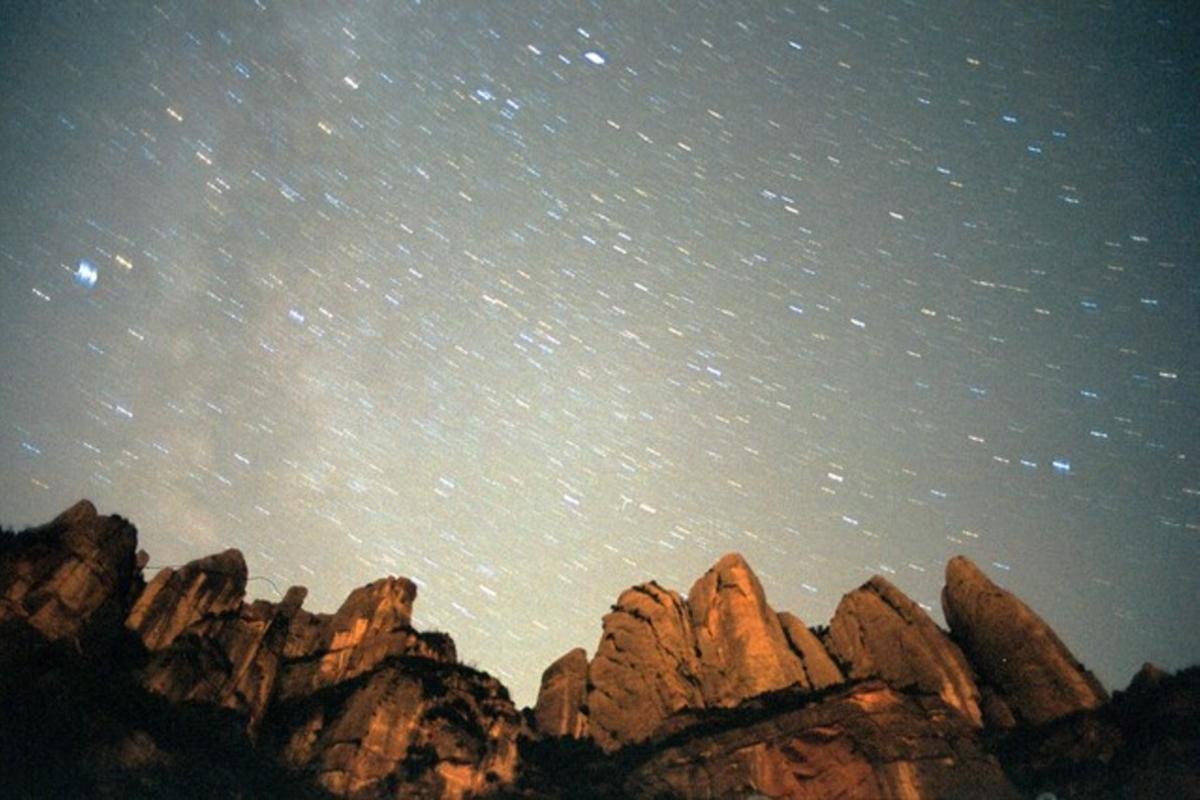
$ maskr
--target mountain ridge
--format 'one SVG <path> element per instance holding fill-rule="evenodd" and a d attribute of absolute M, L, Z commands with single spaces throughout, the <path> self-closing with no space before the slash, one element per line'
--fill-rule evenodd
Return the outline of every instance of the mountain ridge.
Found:
<path fill-rule="evenodd" d="M 949 630 L 878 575 L 844 596 L 827 628 L 810 628 L 791 613 L 774 611 L 750 565 L 736 552 L 723 556 L 682 595 L 650 581 L 623 591 L 605 618 L 593 657 L 576 647 L 546 668 L 535 706 L 518 710 L 502 683 L 459 662 L 451 636 L 411 627 L 418 587 L 406 578 L 386 577 L 354 590 L 332 615 L 306 611 L 304 587 L 290 587 L 279 603 L 245 598 L 248 573 L 241 552 L 229 550 L 142 578 L 148 558 L 136 549 L 136 528 L 119 516 L 103 516 L 85 499 L 46 525 L 0 539 L 0 693 L 14 712 L 0 743 L 0 761 L 20 797 L 77 791 L 103 796 L 332 796 L 365 800 L 382 797 L 815 797 L 831 795 L 897 797 L 1013 797 L 1051 790 L 1057 797 L 1126 796 L 1168 790 L 1174 797 L 1200 796 L 1196 714 L 1200 707 L 1200 670 L 1170 676 L 1147 664 L 1126 692 L 1110 696 L 1034 611 L 961 556 L 949 561 L 942 601 Z"/>

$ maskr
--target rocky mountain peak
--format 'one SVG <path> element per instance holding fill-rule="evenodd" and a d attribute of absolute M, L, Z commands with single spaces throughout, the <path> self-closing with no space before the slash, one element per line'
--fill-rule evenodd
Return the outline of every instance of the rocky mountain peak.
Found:
<path fill-rule="evenodd" d="M 136 529 L 120 516 L 100 517 L 91 501 L 81 500 L 60 514 L 48 524 L 28 531 L 25 535 L 7 543 L 0 556 L 4 556 L 8 568 L 0 572 L 0 619 L 21 619 L 50 639 L 78 639 L 91 619 L 98 615 L 124 615 L 133 590 L 136 567 Z"/>
<path fill-rule="evenodd" d="M 230 550 L 160 571 L 145 584 L 133 526 L 82 501 L 40 528 L 0 538 L 0 698 L 9 714 L 0 734 L 6 789 L 15 796 L 269 796 L 382 800 L 386 798 L 644 798 L 763 797 L 1012 798 L 1053 793 L 1060 798 L 1200 797 L 1200 670 L 1173 675 L 1147 664 L 1126 691 L 1111 698 L 1034 612 L 963 557 L 949 561 L 943 599 L 950 635 L 889 580 L 876 576 L 843 597 L 827 630 L 811 630 L 793 614 L 773 611 L 751 567 L 737 553 L 723 556 L 682 595 L 651 580 L 623 591 L 604 620 L 594 658 L 576 647 L 545 669 L 536 707 L 527 717 L 518 713 L 499 681 L 457 662 L 451 637 L 411 627 L 417 585 L 404 577 L 387 577 L 356 588 L 332 615 L 304 610 L 305 588 L 291 586 L 279 602 L 245 599 L 248 569 L 241 552 Z"/>
<path fill-rule="evenodd" d="M 590 665 L 582 651 L 574 651 L 556 662 L 544 675 L 535 714 L 539 729 L 548 734 L 591 738 L 607 751 L 647 739 L 671 716 L 687 710 L 730 707 L 763 693 L 792 686 L 807 688 L 825 687 L 842 680 L 842 674 L 819 641 L 795 616 L 781 617 L 768 605 L 762 585 L 742 555 L 733 553 L 723 556 L 693 584 L 686 598 L 651 581 L 624 591 L 603 621 L 603 634 Z M 588 687 L 585 697 L 576 688 L 583 682 Z"/>
<path fill-rule="evenodd" d="M 729 706 L 766 691 L 801 683 L 805 678 L 802 665 L 790 646 L 777 616 L 767 604 L 764 591 L 757 577 L 740 554 L 730 554 L 723 557 L 693 584 L 688 594 L 689 615 L 696 642 L 702 695 L 706 706 Z"/>
<path fill-rule="evenodd" d="M 950 706 L 957 709 L 974 725 L 981 726 L 980 695 L 971 666 L 962 652 L 919 606 L 885 578 L 876 576 L 843 597 L 830 624 L 829 635 L 835 657 L 848 666 L 848 677 L 855 679 L 880 677 L 898 688 L 914 689 L 936 695 Z"/>
<path fill-rule="evenodd" d="M 994 583 L 967 557 L 956 556 L 947 563 L 945 587 L 942 594 L 943 611 L 951 631 L 968 655 L 983 679 L 994 685 L 1016 722 L 1042 723 L 1083 710 L 1096 708 L 1106 702 L 1108 695 L 1097 679 L 1078 662 L 1049 626 L 1019 598 Z"/>

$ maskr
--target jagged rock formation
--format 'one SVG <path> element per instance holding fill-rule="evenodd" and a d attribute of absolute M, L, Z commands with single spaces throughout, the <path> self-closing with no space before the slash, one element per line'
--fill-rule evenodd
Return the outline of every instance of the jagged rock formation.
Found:
<path fill-rule="evenodd" d="M 515 776 L 518 736 L 525 728 L 504 687 L 483 673 L 457 665 L 454 644 L 446 634 L 420 634 L 410 626 L 416 586 L 405 578 L 386 578 L 353 591 L 335 614 L 312 614 L 301 608 L 307 590 L 292 586 L 280 603 L 244 601 L 248 570 L 240 552 L 231 550 L 158 573 L 148 585 L 141 581 L 134 528 L 119 517 L 102 517 L 84 500 L 48 525 L 6 542 L 0 553 L 0 624 L 8 623 L 14 641 L 55 640 L 102 628 L 108 641 L 120 641 L 123 631 L 136 638 L 112 657 L 123 661 L 135 703 L 146 703 L 134 686 L 172 703 L 227 710 L 248 735 L 247 748 L 262 747 L 277 764 L 300 773 L 338 797 L 426 796 L 460 798 L 511 783 Z M 124 741 L 97 745 L 97 752 L 134 754 L 133 762 L 162 766 L 171 762 L 155 738 L 134 730 Z M 18 667 L 35 670 L 41 651 L 34 641 L 17 657 Z"/>
<path fill-rule="evenodd" d="M 920 607 L 885 579 L 877 576 L 842 598 L 830 625 L 829 633 L 835 655 L 849 666 L 849 677 L 856 679 L 878 676 L 900 689 L 912 689 L 937 695 L 950 706 L 957 709 L 975 726 L 982 725 L 978 691 L 970 666 L 960 650 Z"/>
<path fill-rule="evenodd" d="M 146 585 L 133 526 L 82 501 L 47 525 L 16 536 L 0 532 L 0 699 L 8 711 L 0 732 L 0 768 L 7 796 L 382 798 L 521 798 L 898 797 L 1200 797 L 1200 667 L 1172 676 L 1147 664 L 1126 691 L 1111 699 L 1038 616 L 964 558 L 950 561 L 943 599 L 949 635 L 891 583 L 876 577 L 844 597 L 828 630 L 813 632 L 792 614 L 772 610 L 756 577 L 740 555 L 724 556 L 682 596 L 651 582 L 624 591 L 604 621 L 595 658 L 573 649 L 545 670 L 536 707 L 524 719 L 497 680 L 457 663 L 453 641 L 446 634 L 417 632 L 410 625 L 417 587 L 405 578 L 386 578 L 355 590 L 333 615 L 306 612 L 304 588 L 292 586 L 280 602 L 246 601 L 247 567 L 239 551 L 231 550 L 159 573 Z"/>
<path fill-rule="evenodd" d="M 797 617 L 789 612 L 778 612 L 778 618 L 790 646 L 798 658 L 803 675 L 800 685 L 818 690 L 844 682 L 845 677 L 816 635 Z"/>
<path fill-rule="evenodd" d="M 602 638 L 588 671 L 590 689 L 587 697 L 589 733 L 602 748 L 615 749 L 623 744 L 644 739 L 667 717 L 682 709 L 703 706 L 696 646 L 687 608 L 680 596 L 651 582 L 622 592 L 611 612 L 604 617 Z"/>
<path fill-rule="evenodd" d="M 967 559 L 960 556 L 948 561 L 942 603 L 947 623 L 983 677 L 996 688 L 1014 723 L 1041 724 L 1078 711 L 1097 708 L 1108 700 L 1107 693 L 1093 675 L 1079 663 L 1045 622 L 1024 603 L 1009 592 L 998 587 Z"/>
<path fill-rule="evenodd" d="M 682 710 L 727 707 L 767 691 L 793 686 L 809 689 L 820 688 L 842 681 L 841 673 L 818 640 L 792 614 L 783 619 L 767 604 L 761 584 L 741 555 L 729 554 L 721 559 L 691 587 L 686 603 L 679 595 L 652 582 L 626 590 L 603 621 L 603 633 L 595 656 L 586 669 L 587 696 L 568 695 L 554 689 L 546 678 L 557 679 L 558 672 L 547 672 L 535 711 L 540 730 L 547 735 L 589 736 L 601 747 L 609 751 L 647 739 L 668 717 Z M 574 669 L 579 670 L 581 655 L 575 657 Z"/>
<path fill-rule="evenodd" d="M 517 765 L 519 722 L 505 689 L 497 681 L 465 668 L 430 668 L 437 662 L 411 657 L 394 660 L 391 667 L 363 673 L 358 678 L 282 704 L 280 729 L 287 732 L 281 748 L 283 761 L 315 776 L 318 783 L 336 796 L 354 798 L 429 796 L 452 800 L 479 795 L 513 782 Z M 405 781 L 413 776 L 420 776 L 420 781 Z"/>
<path fill-rule="evenodd" d="M 161 570 L 139 596 L 125 624 L 138 632 L 147 649 L 158 650 L 166 648 L 187 630 L 203 622 L 210 623 L 237 611 L 242 604 L 249 572 L 240 551 L 230 550 L 192 562 L 177 570 L 166 568 Z"/>
<path fill-rule="evenodd" d="M 117 516 L 100 517 L 90 501 L 82 500 L 61 514 L 49 524 L 30 531 L 6 555 L 0 577 L 0 620 L 22 620 L 51 640 L 80 637 L 90 620 L 122 613 L 136 568 L 136 531 L 127 521 Z"/>

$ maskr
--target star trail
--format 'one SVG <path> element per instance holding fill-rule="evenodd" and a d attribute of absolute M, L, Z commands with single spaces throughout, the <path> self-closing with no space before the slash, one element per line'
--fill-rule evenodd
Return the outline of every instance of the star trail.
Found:
<path fill-rule="evenodd" d="M 418 582 L 417 626 L 450 631 L 463 660 L 493 672 L 530 704 L 542 669 L 571 646 L 595 647 L 601 616 L 623 588 L 652 578 L 682 591 L 724 552 L 741 551 L 761 576 L 773 606 L 824 624 L 844 592 L 882 573 L 939 619 L 943 563 L 962 552 L 1035 607 L 1110 688 L 1121 688 L 1145 659 L 1176 669 L 1200 658 L 1200 581 L 1200 280 L 1196 14 L 1187 3 L 787 2 L 5 3 L 2 38 L 0 272 L 0 515 L 9 527 L 44 522 L 82 496 L 135 522 L 153 565 L 177 564 L 229 546 L 244 550 L 255 595 L 273 600 L 293 582 L 309 586 L 308 609 L 331 612 L 350 589 L 389 573 Z"/>

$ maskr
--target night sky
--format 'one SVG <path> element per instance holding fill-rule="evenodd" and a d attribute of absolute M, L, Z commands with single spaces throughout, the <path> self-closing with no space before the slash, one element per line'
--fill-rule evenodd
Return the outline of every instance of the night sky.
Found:
<path fill-rule="evenodd" d="M 1173 669 L 1200 660 L 1200 277 L 1199 28 L 1191 2 L 558 2 L 163 2 L 5 3 L 0 14 L 0 522 L 17 527 L 46 521 L 82 496 L 135 522 L 153 565 L 173 565 L 231 546 L 246 553 L 254 596 L 275 599 L 292 582 L 309 586 L 309 610 L 332 611 L 352 588 L 391 573 L 418 581 L 417 626 L 450 631 L 464 660 L 496 674 L 529 704 L 543 667 L 571 646 L 596 647 L 602 615 L 623 588 L 652 578 L 682 591 L 724 552 L 741 551 L 762 578 L 772 605 L 822 625 L 844 592 L 881 573 L 940 618 L 943 563 L 960 552 L 1033 605 L 1110 688 L 1122 688 L 1145 659 Z"/>

